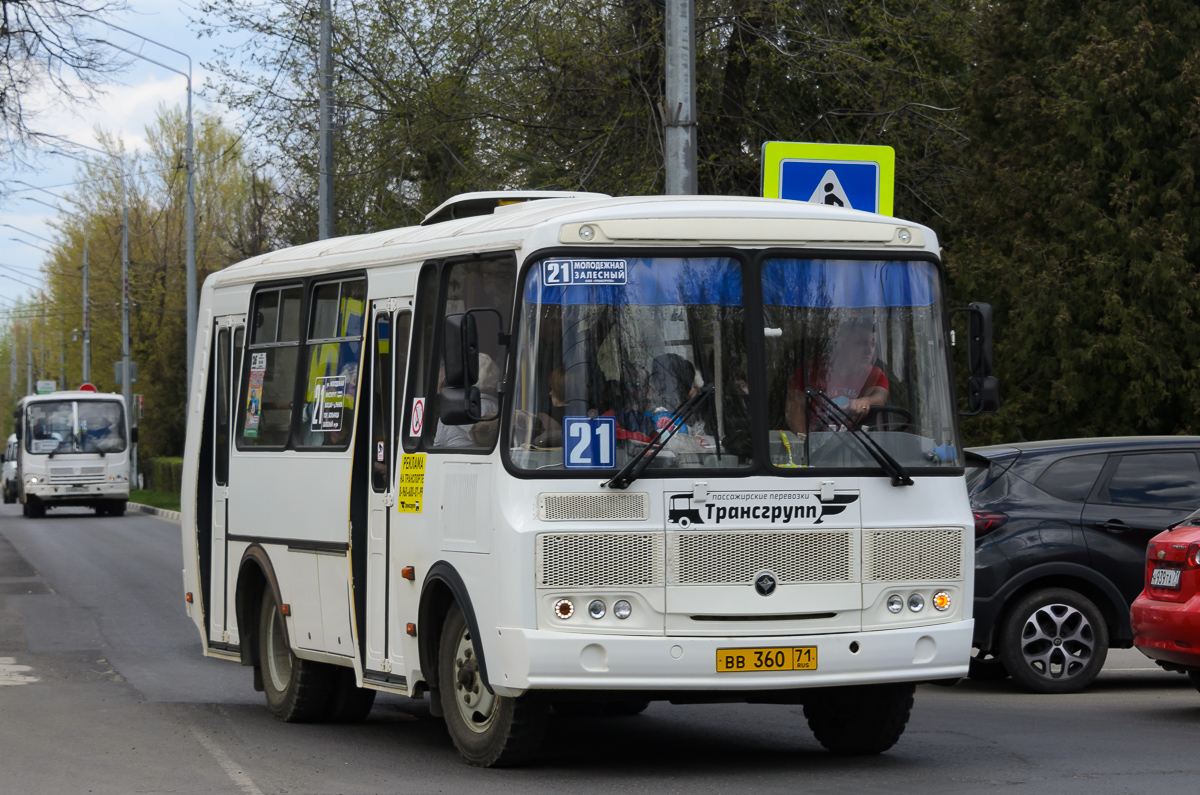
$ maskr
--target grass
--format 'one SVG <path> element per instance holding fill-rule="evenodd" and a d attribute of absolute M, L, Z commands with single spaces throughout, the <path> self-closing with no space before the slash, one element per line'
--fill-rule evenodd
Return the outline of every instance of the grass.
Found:
<path fill-rule="evenodd" d="M 141 490 L 132 490 L 130 494 L 130 501 L 162 509 L 176 511 L 180 510 L 180 494 Z"/>

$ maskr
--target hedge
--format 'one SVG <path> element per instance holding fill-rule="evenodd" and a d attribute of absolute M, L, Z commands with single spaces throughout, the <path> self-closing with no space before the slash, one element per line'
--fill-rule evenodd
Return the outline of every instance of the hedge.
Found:
<path fill-rule="evenodd" d="M 146 479 L 145 486 L 146 490 L 168 493 L 179 494 L 181 490 L 183 462 L 182 457 L 158 457 L 149 459 L 148 464 L 143 470 Z"/>

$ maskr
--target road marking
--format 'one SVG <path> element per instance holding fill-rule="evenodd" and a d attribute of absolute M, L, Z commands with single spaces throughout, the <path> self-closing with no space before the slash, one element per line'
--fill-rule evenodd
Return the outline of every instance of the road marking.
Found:
<path fill-rule="evenodd" d="M 29 684 L 40 681 L 40 677 L 25 673 L 33 670 L 30 666 L 17 664 L 14 657 L 0 657 L 0 686 L 12 686 Z"/>
<path fill-rule="evenodd" d="M 249 776 L 242 772 L 229 756 L 209 738 L 202 733 L 199 729 L 193 726 L 192 731 L 197 740 L 203 745 L 238 787 L 247 795 L 263 795 L 262 791 L 256 786 Z"/>

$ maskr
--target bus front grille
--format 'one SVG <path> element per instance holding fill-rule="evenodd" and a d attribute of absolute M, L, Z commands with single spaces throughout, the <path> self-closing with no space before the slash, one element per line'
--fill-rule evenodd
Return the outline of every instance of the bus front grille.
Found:
<path fill-rule="evenodd" d="M 536 566 L 538 587 L 638 587 L 662 585 L 664 580 L 663 534 L 659 533 L 593 533 L 540 534 L 537 539 L 537 557 Z"/>
<path fill-rule="evenodd" d="M 670 533 L 668 544 L 668 570 L 670 585 L 713 585 L 752 584 L 756 576 L 769 571 L 780 584 L 853 582 L 856 572 L 853 563 L 853 532 L 849 530 L 800 532 L 754 531 L 719 532 L 703 531 Z"/>
<path fill-rule="evenodd" d="M 648 495 L 644 493 L 543 493 L 538 496 L 538 518 L 543 521 L 614 520 L 643 521 L 648 518 Z"/>
<path fill-rule="evenodd" d="M 78 485 L 97 484 L 105 482 L 105 469 L 101 466 L 85 466 L 80 468 L 70 467 L 50 467 L 49 472 L 49 481 L 51 485 Z"/>
<path fill-rule="evenodd" d="M 863 582 L 941 580 L 957 580 L 962 578 L 962 556 L 963 530 L 959 528 L 924 528 L 914 529 L 863 530 Z"/>

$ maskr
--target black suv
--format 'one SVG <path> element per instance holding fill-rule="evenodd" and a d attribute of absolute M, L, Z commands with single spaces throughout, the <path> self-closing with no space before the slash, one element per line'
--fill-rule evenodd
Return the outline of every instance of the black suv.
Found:
<path fill-rule="evenodd" d="M 975 517 L 976 557 L 974 612 L 976 656 L 971 661 L 971 678 L 992 679 L 1009 675 L 1031 690 L 1044 693 L 1075 692 L 1087 686 L 1101 670 L 1109 648 L 1132 646 L 1129 607 L 1143 586 L 1147 543 L 1151 537 L 1183 519 L 1200 506 L 1200 437 L 1129 437 L 1030 442 L 968 450 L 968 488 Z"/>

